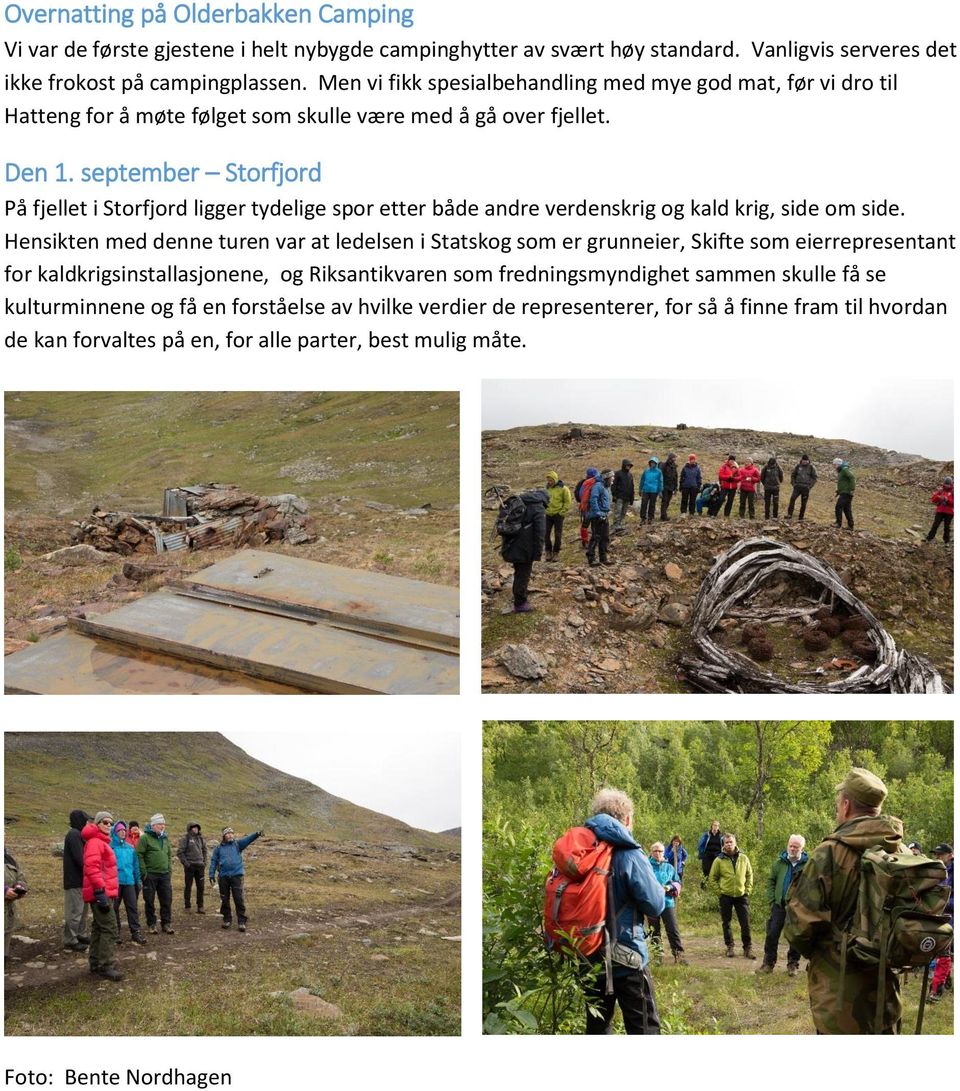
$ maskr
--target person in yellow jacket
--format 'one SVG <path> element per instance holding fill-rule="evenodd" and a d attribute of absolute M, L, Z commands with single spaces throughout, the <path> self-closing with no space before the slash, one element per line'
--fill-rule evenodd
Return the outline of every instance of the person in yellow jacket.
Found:
<path fill-rule="evenodd" d="M 735 957 L 735 949 L 731 925 L 732 915 L 736 912 L 740 930 L 744 957 L 755 961 L 752 945 L 749 917 L 749 897 L 753 888 L 753 874 L 750 862 L 746 855 L 738 849 L 735 834 L 724 833 L 721 855 L 714 860 L 708 878 L 709 885 L 718 894 L 723 934 L 727 957 Z"/>
<path fill-rule="evenodd" d="M 572 505 L 572 495 L 570 490 L 559 477 L 557 471 L 550 471 L 547 475 L 546 490 L 549 500 L 545 513 L 546 517 L 545 558 L 549 561 L 557 558 L 561 548 L 562 530 L 564 519 Z"/>

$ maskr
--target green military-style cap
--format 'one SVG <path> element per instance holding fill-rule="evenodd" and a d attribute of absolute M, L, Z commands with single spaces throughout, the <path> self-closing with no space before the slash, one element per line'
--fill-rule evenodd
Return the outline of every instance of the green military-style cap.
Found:
<path fill-rule="evenodd" d="M 888 794 L 887 788 L 881 779 L 865 768 L 852 767 L 842 782 L 836 786 L 836 791 L 840 792 L 866 807 L 878 807 L 882 805 Z"/>

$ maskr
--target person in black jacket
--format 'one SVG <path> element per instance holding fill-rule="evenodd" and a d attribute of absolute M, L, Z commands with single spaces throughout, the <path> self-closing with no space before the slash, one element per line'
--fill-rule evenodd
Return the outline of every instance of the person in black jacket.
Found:
<path fill-rule="evenodd" d="M 69 813 L 70 828 L 64 838 L 63 855 L 64 919 L 63 936 L 64 949 L 79 952 L 86 950 L 90 943 L 89 932 L 90 906 L 82 899 L 84 843 L 80 832 L 89 820 L 87 814 L 80 808 Z"/>
<path fill-rule="evenodd" d="M 764 518 L 768 520 L 771 518 L 771 510 L 773 519 L 778 518 L 779 490 L 785 476 L 774 455 L 768 461 L 761 472 L 761 482 L 764 492 Z"/>
<path fill-rule="evenodd" d="M 807 454 L 803 453 L 798 463 L 793 470 L 791 476 L 792 492 L 788 506 L 787 517 L 792 519 L 796 500 L 800 498 L 800 506 L 798 520 L 803 521 L 810 492 L 817 481 L 817 473 Z"/>
<path fill-rule="evenodd" d="M 624 525 L 628 511 L 633 505 L 635 501 L 635 483 L 631 471 L 633 464 L 629 459 L 623 459 L 620 470 L 615 473 L 612 486 L 612 498 L 615 504 L 615 512 L 614 533 L 623 533 L 625 529 Z"/>
<path fill-rule="evenodd" d="M 696 515 L 696 503 L 703 484 L 701 471 L 695 454 L 690 454 L 680 474 L 679 484 L 681 493 L 681 501 L 680 514 Z"/>
<path fill-rule="evenodd" d="M 669 518 L 667 513 L 672 496 L 676 493 L 678 485 L 678 471 L 675 453 L 670 452 L 664 462 L 659 465 L 663 476 L 663 489 L 661 497 L 661 506 L 660 519 L 665 522 Z"/>
<path fill-rule="evenodd" d="M 531 612 L 533 608 L 527 599 L 528 587 L 534 561 L 540 560 L 542 556 L 546 530 L 546 507 L 550 499 L 544 489 L 538 489 L 520 494 L 520 500 L 525 504 L 525 511 L 520 532 L 503 539 L 501 550 L 502 557 L 514 566 L 513 593 L 515 613 Z"/>

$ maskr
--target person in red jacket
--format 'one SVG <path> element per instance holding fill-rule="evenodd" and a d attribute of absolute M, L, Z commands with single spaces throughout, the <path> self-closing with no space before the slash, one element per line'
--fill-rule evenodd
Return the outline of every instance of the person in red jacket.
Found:
<path fill-rule="evenodd" d="M 757 485 L 762 477 L 759 470 L 751 458 L 748 458 L 744 466 L 739 472 L 739 486 L 740 492 L 739 517 L 744 518 L 745 509 L 749 509 L 749 519 L 755 519 L 755 500 Z"/>
<path fill-rule="evenodd" d="M 739 467 L 733 454 L 729 454 L 726 460 L 718 470 L 718 479 L 725 501 L 723 516 L 729 517 L 731 513 L 738 486 L 740 471 Z"/>
<path fill-rule="evenodd" d="M 118 926 L 114 910 L 114 899 L 119 895 L 119 886 L 117 862 L 110 840 L 113 818 L 109 812 L 101 811 L 80 831 L 84 844 L 83 871 L 83 899 L 91 907 L 92 921 L 89 953 L 90 971 L 113 981 L 121 981 L 123 976 L 115 965 Z"/>
<path fill-rule="evenodd" d="M 941 488 L 934 492 L 931 497 L 931 502 L 936 505 L 934 523 L 926 539 L 928 541 L 933 541 L 941 524 L 943 525 L 943 540 L 946 545 L 950 540 L 950 530 L 954 513 L 953 490 L 953 478 L 948 476 L 943 479 Z"/>

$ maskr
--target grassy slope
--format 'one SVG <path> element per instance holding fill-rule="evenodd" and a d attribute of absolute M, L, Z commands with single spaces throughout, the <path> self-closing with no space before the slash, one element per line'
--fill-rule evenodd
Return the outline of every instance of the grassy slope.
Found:
<path fill-rule="evenodd" d="M 133 735 L 27 733 L 6 735 L 6 794 L 7 842 L 27 874 L 31 894 L 18 905 L 16 933 L 38 941 L 26 947 L 15 940 L 6 982 L 6 1033 L 23 1034 L 63 1033 L 79 1003 L 89 1010 L 83 1033 L 186 1034 L 362 1034 L 457 1033 L 459 1026 L 459 942 L 442 938 L 459 934 L 459 858 L 455 842 L 360 808 L 254 760 L 218 735 L 186 732 Z M 228 821 L 243 832 L 264 826 L 267 835 L 245 852 L 251 927 L 245 936 L 220 931 L 216 897 L 209 893 L 205 917 L 182 912 L 180 867 L 174 864 L 174 937 L 150 937 L 147 948 L 121 947 L 119 963 L 127 978 L 118 989 L 88 976 L 83 959 L 59 950 L 62 906 L 61 861 L 51 850 L 62 842 L 66 811 L 77 805 L 106 806 L 142 821 L 158 806 L 163 807 L 175 839 L 190 819 L 198 819 L 209 836 Z M 283 993 L 303 986 L 342 1008 L 342 1018 L 323 1022 L 293 1010 Z M 144 997 L 163 995 L 162 1020 Z M 415 849 L 416 855 L 396 851 L 397 844 Z"/>
<path fill-rule="evenodd" d="M 296 492 L 309 501 L 320 540 L 300 547 L 278 545 L 267 547 L 309 559 L 451 585 L 459 582 L 459 467 L 458 395 L 454 393 L 43 393 L 6 394 L 5 477 L 5 546 L 22 557 L 23 567 L 5 574 L 5 635 L 30 640 L 44 634 L 31 620 L 32 608 L 47 605 L 60 615 L 100 602 L 124 601 L 111 581 L 120 573 L 122 558 L 101 566 L 49 570 L 36 556 L 70 542 L 70 521 L 97 506 L 158 512 L 165 486 L 219 480 L 265 494 Z M 223 559 L 224 550 L 178 555 L 175 560 L 191 571 Z M 413 517 L 367 509 L 367 500 L 402 508 L 432 504 L 430 514 Z"/>
<path fill-rule="evenodd" d="M 6 422 L 31 422 L 24 433 L 20 426 L 7 430 L 5 477 L 6 512 L 31 513 L 52 513 L 75 516 L 86 513 L 95 504 L 152 511 L 160 508 L 164 486 L 223 480 L 260 493 L 297 492 L 312 502 L 362 491 L 364 498 L 408 507 L 427 502 L 450 508 L 458 502 L 459 434 L 457 393 L 81 392 L 8 392 L 5 401 Z"/>

